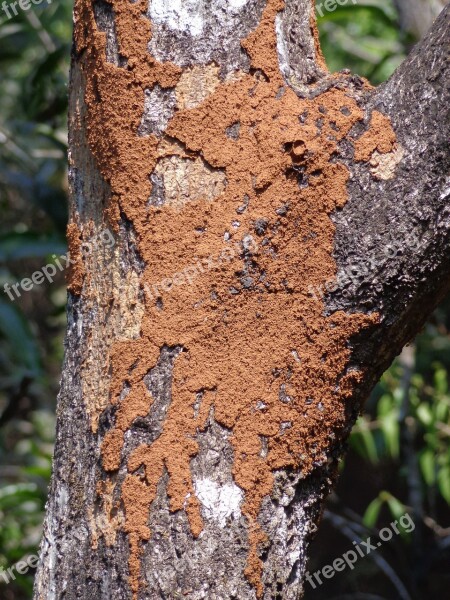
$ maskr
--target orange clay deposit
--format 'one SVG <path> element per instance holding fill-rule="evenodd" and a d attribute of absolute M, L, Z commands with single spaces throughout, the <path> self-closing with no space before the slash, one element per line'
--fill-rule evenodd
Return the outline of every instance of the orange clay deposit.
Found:
<path fill-rule="evenodd" d="M 278 68 L 274 19 L 284 0 L 268 0 L 260 25 L 242 42 L 257 72 L 239 73 L 211 85 L 211 93 L 193 107 L 176 111 L 163 136 L 137 136 L 144 108 L 144 91 L 158 83 L 162 88 L 175 87 L 183 74 L 179 67 L 154 61 L 146 48 L 152 33 L 145 1 L 112 0 L 120 53 L 129 63 L 121 68 L 105 61 L 106 35 L 97 30 L 90 0 L 77 0 L 75 38 L 79 59 L 86 76 L 87 136 L 97 165 L 112 191 L 112 201 L 107 210 L 112 225 L 117 231 L 120 213 L 131 221 L 137 234 L 139 252 L 146 265 L 140 284 L 150 286 L 210 256 L 220 256 L 223 250 L 250 235 L 259 242 L 247 273 L 254 285 L 244 288 L 240 279 L 246 263 L 243 255 L 197 277 L 194 285 L 178 285 L 162 298 L 163 306 L 147 298 L 140 339 L 119 341 L 110 350 L 111 402 L 118 405 L 115 428 L 107 434 L 102 445 L 103 468 L 110 473 L 119 468 L 125 433 L 136 417 L 148 415 L 153 399 L 142 379 L 156 364 L 163 346 L 184 348 L 175 361 L 171 402 L 161 435 L 152 445 L 141 445 L 129 458 L 122 494 L 125 510 L 125 527 L 130 543 L 130 583 L 135 599 L 139 591 L 141 545 L 152 537 L 148 526 L 149 510 L 164 470 L 169 474 L 168 492 L 172 511 L 186 510 L 194 537 L 203 529 L 200 506 L 193 489 L 190 462 L 197 452 L 196 432 L 205 428 L 210 413 L 220 425 L 232 430 L 235 482 L 245 492 L 242 514 L 255 523 L 264 497 L 272 493 L 275 469 L 297 468 L 306 476 L 326 458 L 326 453 L 346 424 L 352 390 L 363 374 L 346 369 L 350 354 L 348 342 L 352 335 L 377 322 L 377 315 L 336 313 L 326 318 L 323 304 L 307 294 L 310 286 L 318 288 L 335 276 L 336 266 L 332 256 L 334 227 L 328 215 L 347 201 L 348 168 L 329 159 L 338 155 L 338 144 L 365 115 L 348 93 L 333 88 L 313 100 L 300 99 L 284 82 Z M 176 155 L 205 161 L 213 173 L 226 172 L 226 184 L 217 198 L 197 198 L 179 205 L 149 206 L 150 176 L 160 160 Z M 371 132 L 358 141 L 358 158 L 367 160 L 375 149 L 388 153 L 393 136 L 389 121 L 375 113 Z M 246 575 L 260 597 L 262 564 L 258 556 L 258 544 L 265 538 L 260 528 L 250 527 Z M 241 124 L 237 140 L 226 135 L 227 128 L 237 123 Z M 263 220 L 265 232 L 257 238 L 254 224 Z M 198 393 L 203 394 L 200 411 L 193 411 Z M 302 169 L 307 185 L 299 187 L 298 174 Z M 145 478 L 134 473 L 144 465 Z M 247 210 L 237 212 L 248 197 Z M 131 391 L 119 398 L 126 384 Z M 269 451 L 261 452 L 265 439 Z"/>
<path fill-rule="evenodd" d="M 369 161 L 374 153 L 385 154 L 389 153 L 395 148 L 396 137 L 391 125 L 390 119 L 376 110 L 371 114 L 370 129 L 363 134 L 354 144 L 355 150 L 355 160 L 360 161 Z"/>

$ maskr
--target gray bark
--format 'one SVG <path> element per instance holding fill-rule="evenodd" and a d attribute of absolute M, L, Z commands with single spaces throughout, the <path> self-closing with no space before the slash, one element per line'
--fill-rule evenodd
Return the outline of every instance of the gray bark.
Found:
<path fill-rule="evenodd" d="M 449 13 L 448 6 L 431 31 L 413 51 L 388 82 L 380 86 L 368 101 L 368 111 L 377 110 L 390 116 L 400 144 L 405 153 L 397 169 L 395 178 L 385 181 L 372 179 L 368 164 L 352 164 L 349 156 L 348 165 L 352 175 L 349 185 L 349 202 L 332 217 L 336 225 L 335 257 L 338 265 L 338 280 L 343 283 L 327 297 L 328 310 L 370 311 L 375 308 L 382 316 L 380 327 L 359 341 L 355 341 L 355 362 L 368 367 L 371 374 L 361 396 L 366 395 L 405 343 L 411 341 L 437 303 L 447 293 L 450 283 L 449 275 L 450 193 L 448 140 L 449 114 L 448 65 Z"/>
<path fill-rule="evenodd" d="M 317 63 L 309 23 L 309 0 L 289 0 L 278 21 L 280 66 L 288 84 L 294 86 L 299 96 L 313 97 L 334 86 L 347 86 L 356 95 L 368 121 L 374 108 L 390 116 L 404 154 L 392 179 L 374 179 L 368 163 L 355 163 L 350 145 L 341 147 L 343 160 L 351 172 L 348 203 L 332 217 L 336 226 L 334 249 L 338 283 L 325 297 L 327 312 L 379 312 L 380 324 L 352 339 L 352 356 L 348 370 L 363 369 L 364 377 L 354 392 L 346 428 L 349 433 L 365 397 L 402 347 L 413 337 L 450 285 L 450 215 L 447 148 L 449 95 L 445 79 L 448 73 L 445 52 L 449 39 L 448 8 L 440 17 L 429 35 L 387 83 L 373 92 L 363 91 L 357 77 L 343 83 L 342 77 L 328 77 Z M 139 337 L 135 324 L 142 309 L 138 282 L 143 270 L 131 225 L 123 215 L 114 248 L 98 247 L 84 259 L 92 295 L 69 296 L 65 360 L 58 404 L 58 421 L 53 473 L 34 600 L 129 600 L 132 596 L 128 576 L 129 541 L 121 526 L 124 518 L 119 505 L 106 514 L 95 493 L 102 476 L 100 446 L 116 415 L 113 406 L 107 406 L 101 412 L 98 430 L 93 432 L 85 402 L 87 397 L 108 398 L 108 351 L 116 337 Z M 249 547 L 248 532 L 251 525 L 237 510 L 224 527 L 203 508 L 205 530 L 198 539 L 192 535 L 185 511 L 170 512 L 166 473 L 160 480 L 156 497 L 147 516 L 152 539 L 143 544 L 141 599 L 173 598 L 253 600 L 258 596 L 244 574 Z M 276 473 L 274 490 L 264 501 L 257 521 L 270 540 L 259 548 L 263 567 L 263 599 L 301 597 L 309 542 L 315 533 L 325 498 L 333 485 L 336 464 L 344 451 L 345 435 L 329 450 L 327 460 L 305 479 L 302 474 L 283 469 Z M 235 69 L 249 70 L 249 61 L 239 41 L 257 26 L 265 4 L 264 0 L 249 0 L 236 12 L 221 0 L 208 3 L 190 2 L 191 17 L 203 6 L 204 34 L 192 36 L 190 29 L 170 30 L 152 15 L 154 26 L 150 51 L 160 60 L 170 60 L 182 66 L 216 62 L 223 77 Z M 94 222 L 97 232 L 109 227 L 103 210 L 112 192 L 99 173 L 82 131 L 73 126 L 78 111 L 83 121 L 85 80 L 76 54 L 72 65 L 70 164 L 72 217 L 85 225 Z M 181 348 L 163 347 L 158 362 L 144 379 L 155 400 L 148 416 L 137 420 L 125 436 L 124 458 L 141 443 L 151 443 L 160 435 L 171 399 L 172 366 Z M 206 430 L 197 435 L 200 450 L 190 463 L 193 479 L 208 479 L 220 489 L 237 490 L 232 476 L 233 456 L 229 431 L 217 423 L 212 412 Z M 161 131 L 172 112 L 174 99 L 167 90 L 148 90 L 139 135 Z M 123 63 L 116 40 L 113 10 L 104 2 L 96 4 L 97 27 L 107 34 L 107 58 L 112 64 Z M 111 507 L 119 501 L 118 492 L 127 472 L 125 459 L 115 477 Z M 161 202 L 157 176 L 152 176 L 154 205 Z M 382 249 L 393 245 L 397 251 L 389 257 Z M 361 134 L 361 124 L 354 133 Z"/>

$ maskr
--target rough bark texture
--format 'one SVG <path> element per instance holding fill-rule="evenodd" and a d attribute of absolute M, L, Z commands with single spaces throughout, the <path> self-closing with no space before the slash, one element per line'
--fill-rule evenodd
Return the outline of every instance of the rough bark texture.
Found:
<path fill-rule="evenodd" d="M 314 533 L 349 432 L 363 400 L 383 370 L 420 327 L 448 287 L 450 218 L 447 150 L 449 98 L 445 83 L 449 31 L 448 10 L 388 83 L 375 91 L 356 76 L 327 74 L 316 42 L 310 0 L 228 0 L 173 2 L 127 3 L 78 1 L 70 103 L 71 250 L 75 251 L 107 229 L 114 231 L 114 245 L 99 242 L 81 258 L 70 283 L 66 351 L 59 403 L 54 469 L 35 593 L 36 600 L 144 599 L 175 598 L 295 599 L 301 595 L 309 542 Z M 215 255 L 230 241 L 236 263 L 199 277 L 199 282 L 165 295 L 150 285 L 172 275 L 178 264 L 191 265 Z M 209 327 L 203 324 L 224 307 L 223 318 Z M 233 329 L 233 314 L 242 305 L 244 311 Z M 191 322 L 193 313 L 201 315 L 201 322 Z M 193 228 L 192 240 L 182 228 Z M 227 334 L 223 319 L 237 340 Z"/>
<path fill-rule="evenodd" d="M 338 266 L 337 289 L 327 295 L 327 310 L 376 311 L 380 314 L 380 326 L 370 335 L 364 334 L 360 341 L 353 343 L 356 364 L 366 367 L 368 376 L 362 396 L 366 395 L 403 346 L 413 338 L 437 303 L 447 292 L 450 285 L 449 240 L 450 231 L 449 130 L 448 48 L 449 34 L 449 12 L 448 7 L 421 44 L 415 48 L 390 80 L 377 89 L 368 101 L 368 112 L 375 110 L 389 116 L 396 132 L 401 156 L 393 159 L 396 164 L 395 178 L 386 180 L 372 175 L 381 168 L 376 158 L 370 163 L 352 164 L 351 154 L 347 163 L 352 174 L 349 186 L 349 200 L 343 209 L 335 213 L 336 234 L 334 255 Z"/>

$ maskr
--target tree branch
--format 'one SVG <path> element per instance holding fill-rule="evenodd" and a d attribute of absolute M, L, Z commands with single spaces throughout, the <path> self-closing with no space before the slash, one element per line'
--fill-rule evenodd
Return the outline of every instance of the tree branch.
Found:
<path fill-rule="evenodd" d="M 434 308 L 447 292 L 450 285 L 450 193 L 448 140 L 450 95 L 448 84 L 448 55 L 450 6 L 440 15 L 429 34 L 415 48 L 387 83 L 377 89 L 368 103 L 368 112 L 378 111 L 389 116 L 397 137 L 401 159 L 392 178 L 385 180 L 373 176 L 373 167 L 368 163 L 353 163 L 350 150 L 347 163 L 351 173 L 348 203 L 332 217 L 336 226 L 334 255 L 338 266 L 338 281 L 343 283 L 325 299 L 329 313 L 338 310 L 370 312 L 375 311 L 380 315 L 381 325 L 364 334 L 354 344 L 354 363 L 368 370 L 362 395 L 367 393 L 406 343 L 412 339 Z M 397 161 L 393 152 L 392 161 Z"/>

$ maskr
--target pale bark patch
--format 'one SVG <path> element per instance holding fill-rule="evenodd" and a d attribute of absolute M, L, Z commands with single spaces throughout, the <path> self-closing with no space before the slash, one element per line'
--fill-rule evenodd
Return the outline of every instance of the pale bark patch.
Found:
<path fill-rule="evenodd" d="M 114 494 L 116 483 L 114 479 L 106 479 L 98 484 L 98 494 L 102 504 L 100 509 L 96 505 L 89 507 L 89 519 L 92 543 L 92 549 L 97 550 L 100 538 L 103 537 L 107 546 L 112 547 L 115 545 L 118 531 L 122 528 L 125 522 L 125 518 L 121 508 L 117 509 L 114 500 Z"/>
<path fill-rule="evenodd" d="M 204 28 L 208 21 L 206 11 L 210 0 L 152 0 L 150 8 L 150 14 L 152 21 L 159 24 L 163 24 L 173 31 L 180 31 L 187 32 L 193 36 L 200 36 L 203 32 Z M 247 4 L 248 0 L 219 0 L 216 7 L 223 10 L 225 14 L 229 12 L 232 14 L 240 10 Z"/>
<path fill-rule="evenodd" d="M 226 186 L 226 178 L 223 171 L 211 169 L 200 157 L 194 159 L 181 157 L 173 155 L 159 160 L 153 175 L 159 179 L 162 184 L 165 204 L 181 210 L 183 206 L 189 202 L 194 202 L 201 199 L 212 201 L 222 194 Z"/>
<path fill-rule="evenodd" d="M 191 109 L 198 106 L 209 96 L 213 93 L 220 83 L 219 72 L 219 68 L 213 64 L 207 65 L 197 65 L 191 68 L 186 69 L 181 76 L 178 84 L 176 87 L 176 93 L 177 107 L 180 109 Z"/>
<path fill-rule="evenodd" d="M 371 172 L 375 179 L 386 180 L 392 179 L 394 177 L 397 165 L 400 163 L 404 155 L 404 150 L 400 145 L 396 145 L 395 149 L 391 153 L 383 154 L 375 150 L 370 160 Z"/>
<path fill-rule="evenodd" d="M 169 121 L 173 116 L 176 104 L 175 92 L 171 89 L 167 90 L 163 90 L 159 85 L 155 85 L 153 89 L 145 89 L 144 113 L 137 133 L 142 136 L 153 133 L 160 134 L 165 131 Z"/>
<path fill-rule="evenodd" d="M 227 519 L 233 516 L 237 520 L 241 515 L 240 506 L 244 497 L 242 490 L 234 483 L 230 483 L 221 484 L 211 479 L 199 479 L 194 482 L 195 493 L 202 506 L 202 512 L 207 520 L 212 520 L 218 523 L 221 528 L 225 528 L 227 524 Z"/>

